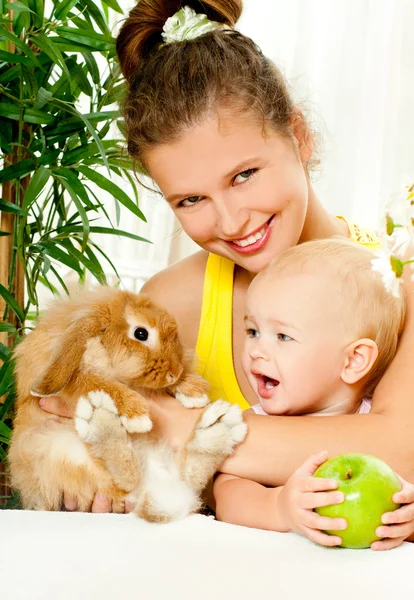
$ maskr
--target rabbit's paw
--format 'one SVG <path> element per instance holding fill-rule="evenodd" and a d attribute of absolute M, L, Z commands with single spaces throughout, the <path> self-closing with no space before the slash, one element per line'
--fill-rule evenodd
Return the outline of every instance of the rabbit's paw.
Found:
<path fill-rule="evenodd" d="M 212 403 L 206 408 L 196 426 L 193 439 L 188 443 L 188 448 L 206 453 L 219 453 L 225 455 L 230 455 L 236 445 L 243 441 L 247 432 L 247 426 L 243 420 L 241 408 L 236 405 L 232 405 L 225 401 L 219 400 Z"/>
<path fill-rule="evenodd" d="M 122 424 L 128 433 L 142 433 L 150 431 L 152 428 L 152 422 L 149 416 L 147 415 L 138 416 L 130 418 L 124 415 L 119 418 Z"/>
<path fill-rule="evenodd" d="M 109 435 L 112 439 L 116 436 L 120 441 L 126 439 L 126 433 L 120 422 L 117 409 L 111 397 L 103 391 L 98 392 L 94 391 L 89 393 L 86 397 L 79 398 L 76 411 L 75 420 L 75 428 L 82 440 L 89 444 L 96 444 L 106 440 Z"/>
<path fill-rule="evenodd" d="M 175 395 L 176 399 L 186 408 L 198 408 L 206 406 L 210 402 L 209 398 L 207 394 L 195 395 L 196 396 L 187 395 L 181 392 L 176 392 Z"/>

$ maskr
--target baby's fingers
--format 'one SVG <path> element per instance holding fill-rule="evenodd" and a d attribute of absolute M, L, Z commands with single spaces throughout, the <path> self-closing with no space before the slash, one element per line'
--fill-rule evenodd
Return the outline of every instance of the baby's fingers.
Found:
<path fill-rule="evenodd" d="M 333 479 L 324 479 L 316 477 L 309 476 L 297 478 L 299 491 L 305 493 L 309 493 L 320 492 L 330 490 L 335 490 L 338 486 L 338 482 Z"/>
<path fill-rule="evenodd" d="M 340 545 L 342 542 L 341 538 L 337 536 L 332 536 L 324 533 L 318 530 L 313 529 L 308 527 L 303 527 L 302 530 L 305 535 L 314 542 L 323 546 L 331 547 Z"/>
<path fill-rule="evenodd" d="M 307 475 L 313 475 L 317 468 L 325 462 L 328 458 L 328 451 L 323 451 L 316 454 L 312 455 L 297 469 L 296 474 L 304 476 Z"/>
<path fill-rule="evenodd" d="M 333 531 L 346 529 L 348 525 L 346 520 L 342 518 L 331 518 L 322 516 L 317 513 L 311 511 L 307 511 L 303 517 L 302 521 L 304 526 L 314 529 L 323 530 L 329 530 Z"/>
<path fill-rule="evenodd" d="M 341 492 L 310 492 L 308 493 L 303 493 L 300 498 L 300 504 L 301 508 L 308 509 L 314 509 L 318 507 L 322 507 L 340 503 L 344 502 L 344 494 Z"/>

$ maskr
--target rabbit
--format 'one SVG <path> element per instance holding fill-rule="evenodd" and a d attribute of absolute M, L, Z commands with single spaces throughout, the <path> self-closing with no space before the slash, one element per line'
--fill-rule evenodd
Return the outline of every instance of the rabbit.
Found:
<path fill-rule="evenodd" d="M 57 299 L 52 306 L 40 319 L 34 331 L 15 350 L 17 389 L 16 414 L 8 457 L 12 486 L 19 491 L 24 509 L 61 510 L 62 494 L 76 496 L 80 511 L 88 511 L 97 490 L 112 499 L 114 512 L 123 512 L 126 496 L 136 501 L 138 515 L 149 520 L 166 521 L 199 510 L 199 494 L 221 462 L 246 435 L 246 428 L 239 411 L 227 403 L 209 405 L 196 424 L 194 435 L 181 453 L 175 453 L 150 432 L 152 425 L 146 400 L 138 390 L 144 388 L 147 395 L 158 389 L 174 395 L 185 407 L 204 407 L 209 403 L 207 383 L 191 369 L 191 358 L 182 347 L 174 318 L 144 295 L 102 286 L 93 290 L 82 289 L 70 297 Z M 170 470 L 183 498 L 180 509 L 166 507 L 151 490 L 151 467 L 157 462 Z M 39 406 L 37 397 L 58 394 L 76 411 L 75 423 L 46 414 Z M 206 443 L 199 431 L 210 430 L 211 443 Z M 172 482 L 170 492 L 161 494 L 164 499 L 174 497 Z M 66 426 L 53 427 L 53 418 Z"/>

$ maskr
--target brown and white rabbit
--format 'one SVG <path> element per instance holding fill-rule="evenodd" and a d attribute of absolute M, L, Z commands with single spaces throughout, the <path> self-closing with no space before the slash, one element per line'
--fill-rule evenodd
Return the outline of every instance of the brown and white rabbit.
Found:
<path fill-rule="evenodd" d="M 184 516 L 198 509 L 200 493 L 223 460 L 245 436 L 246 428 L 239 409 L 224 402 L 209 405 L 197 423 L 193 437 L 181 453 L 175 453 L 152 434 L 147 402 L 139 390 L 163 390 L 175 396 L 187 407 L 202 407 L 208 404 L 207 383 L 191 369 L 190 357 L 183 350 L 174 318 L 147 297 L 103 286 L 92 291 L 82 290 L 70 298 L 59 298 L 41 318 L 36 328 L 16 349 L 17 397 L 13 436 L 9 452 L 9 461 L 12 484 L 20 493 L 25 509 L 60 510 L 63 493 L 76 497 L 80 510 L 88 510 L 97 491 L 113 499 L 114 510 L 122 511 L 127 493 L 137 502 L 137 514 L 151 520 L 165 521 Z M 64 427 L 51 427 L 51 417 L 38 406 L 38 396 L 58 394 L 76 412 L 75 427 L 69 420 Z"/>

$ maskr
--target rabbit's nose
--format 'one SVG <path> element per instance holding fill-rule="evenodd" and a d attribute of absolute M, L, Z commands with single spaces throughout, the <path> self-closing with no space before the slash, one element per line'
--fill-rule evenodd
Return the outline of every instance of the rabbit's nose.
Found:
<path fill-rule="evenodd" d="M 172 383 L 174 382 L 176 378 L 173 374 L 169 373 L 166 378 L 168 383 Z"/>

